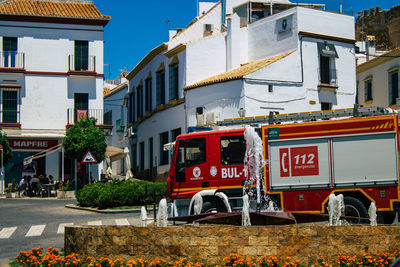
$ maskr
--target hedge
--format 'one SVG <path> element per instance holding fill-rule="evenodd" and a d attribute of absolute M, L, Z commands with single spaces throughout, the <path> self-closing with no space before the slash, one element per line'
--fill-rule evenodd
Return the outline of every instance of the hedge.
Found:
<path fill-rule="evenodd" d="M 96 207 L 100 209 L 123 206 L 138 206 L 146 204 L 151 204 L 158 201 L 167 195 L 167 187 L 166 183 L 154 183 L 146 181 L 124 181 L 115 180 L 105 183 L 96 183 L 88 184 L 78 191 L 77 198 L 78 204 L 83 207 Z M 155 199 L 153 198 L 155 193 Z"/>

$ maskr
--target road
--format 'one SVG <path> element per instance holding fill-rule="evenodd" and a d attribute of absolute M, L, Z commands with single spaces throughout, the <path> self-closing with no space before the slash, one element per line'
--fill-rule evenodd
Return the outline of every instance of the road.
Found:
<path fill-rule="evenodd" d="M 140 213 L 119 213 L 107 214 L 66 208 L 65 205 L 74 203 L 76 200 L 40 199 L 26 198 L 24 199 L 0 199 L 0 266 L 7 266 L 8 262 L 13 259 L 21 251 L 26 251 L 39 246 L 46 248 L 51 247 L 62 248 L 64 243 L 63 225 L 100 225 L 124 225 L 128 224 L 133 225 L 139 225 Z"/>

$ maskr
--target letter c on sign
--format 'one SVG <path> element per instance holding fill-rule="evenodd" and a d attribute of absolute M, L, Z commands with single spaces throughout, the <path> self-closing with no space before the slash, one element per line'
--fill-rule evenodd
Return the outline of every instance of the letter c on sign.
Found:
<path fill-rule="evenodd" d="M 282 148 L 278 151 L 280 151 L 280 176 L 283 177 L 288 177 L 290 176 L 290 172 L 288 168 L 289 168 L 289 149 L 287 148 Z"/>

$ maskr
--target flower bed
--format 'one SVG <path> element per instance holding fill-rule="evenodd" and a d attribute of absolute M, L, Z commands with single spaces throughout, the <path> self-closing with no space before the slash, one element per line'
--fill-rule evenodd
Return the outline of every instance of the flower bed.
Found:
<path fill-rule="evenodd" d="M 300 267 L 305 266 L 301 262 L 293 260 L 289 258 L 283 259 L 279 259 L 273 256 L 265 256 L 258 258 L 246 258 L 236 254 L 232 254 L 222 259 L 221 263 L 213 263 L 209 265 L 202 263 L 191 263 L 186 258 L 182 258 L 178 261 L 174 262 L 169 262 L 165 260 L 157 258 L 151 261 L 139 258 L 127 261 L 120 259 L 114 259 L 105 258 L 95 259 L 91 257 L 83 259 L 77 254 L 72 254 L 63 256 L 56 248 L 49 247 L 43 255 L 43 248 L 39 247 L 26 252 L 21 252 L 10 265 L 15 267 L 20 266 L 48 267 L 52 266 L 57 267 L 68 266 L 72 267 L 85 266 L 118 267 L 122 266 L 133 267 L 217 267 L 221 266 L 234 267 Z M 360 257 L 354 256 L 338 256 L 337 261 L 330 263 L 325 261 L 323 256 L 310 267 L 334 266 L 343 267 L 347 266 L 352 267 L 376 266 L 381 267 L 391 266 L 400 255 L 400 251 L 398 250 L 392 253 L 364 254 Z"/>

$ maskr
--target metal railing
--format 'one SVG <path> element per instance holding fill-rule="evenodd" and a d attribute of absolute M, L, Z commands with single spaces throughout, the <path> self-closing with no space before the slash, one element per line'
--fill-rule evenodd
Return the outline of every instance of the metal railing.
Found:
<path fill-rule="evenodd" d="M 25 67 L 25 57 L 24 53 L 20 52 L 12 51 L 4 51 L 0 52 L 0 68 L 15 68 L 24 69 Z"/>
<path fill-rule="evenodd" d="M 319 82 L 320 84 L 324 84 L 336 86 L 338 85 L 337 78 L 337 70 L 332 68 L 327 71 L 321 72 L 321 69 L 318 69 L 319 77 Z"/>
<path fill-rule="evenodd" d="M 78 120 L 83 119 L 87 117 L 92 117 L 96 119 L 97 120 L 96 124 L 99 125 L 104 125 L 104 113 L 103 109 L 90 109 L 86 110 L 82 109 L 78 109 L 70 108 L 71 109 L 67 109 L 67 124 L 75 124 Z"/>
<path fill-rule="evenodd" d="M 95 56 L 81 57 L 77 57 L 74 55 L 69 55 L 68 60 L 69 71 L 90 71 L 95 72 L 96 70 L 95 66 L 96 64 L 96 58 Z"/>
<path fill-rule="evenodd" d="M 1 123 L 20 123 L 20 111 L 18 110 L 2 110 L 1 109 L 0 114 Z"/>

